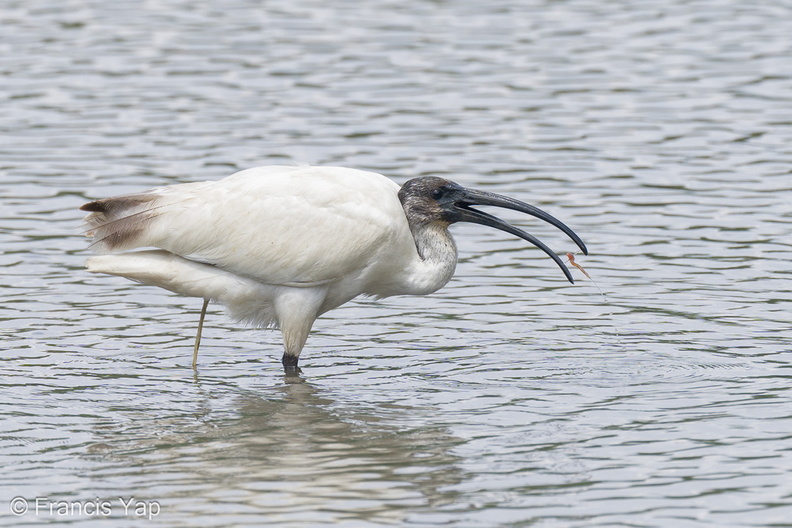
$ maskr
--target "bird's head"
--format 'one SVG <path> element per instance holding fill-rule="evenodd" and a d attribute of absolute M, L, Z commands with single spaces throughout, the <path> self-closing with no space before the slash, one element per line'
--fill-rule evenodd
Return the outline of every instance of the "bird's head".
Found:
<path fill-rule="evenodd" d="M 472 206 L 492 206 L 510 209 L 534 216 L 558 228 L 570 237 L 583 252 L 587 255 L 587 248 L 579 236 L 566 225 L 548 213 L 534 206 L 509 197 L 489 192 L 465 188 L 452 181 L 437 177 L 422 177 L 409 180 L 403 185 L 398 194 L 409 223 L 414 226 L 436 223 L 448 225 L 458 222 L 471 222 L 495 228 L 517 236 L 531 243 L 544 251 L 558 264 L 570 282 L 574 282 L 568 269 L 560 258 L 542 242 L 528 233 L 492 215 L 474 208 Z"/>

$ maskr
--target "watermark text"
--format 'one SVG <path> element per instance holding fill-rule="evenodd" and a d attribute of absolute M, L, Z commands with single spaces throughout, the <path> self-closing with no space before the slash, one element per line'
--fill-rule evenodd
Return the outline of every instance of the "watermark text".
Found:
<path fill-rule="evenodd" d="M 119 516 L 152 520 L 160 514 L 161 508 L 159 501 L 149 500 L 141 500 L 134 497 L 118 497 L 113 499 L 59 500 L 46 497 L 27 498 L 18 496 L 9 501 L 9 512 L 16 516 L 22 516 L 27 515 L 41 517 L 68 518 L 81 517 L 102 517 Z"/>

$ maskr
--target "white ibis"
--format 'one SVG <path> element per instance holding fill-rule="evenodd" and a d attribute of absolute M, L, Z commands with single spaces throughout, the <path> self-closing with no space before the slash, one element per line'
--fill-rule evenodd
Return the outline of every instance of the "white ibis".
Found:
<path fill-rule="evenodd" d="M 447 227 L 456 222 L 470 222 L 493 227 L 520 237 L 545 251 L 561 268 L 570 282 L 574 279 L 560 258 L 534 236 L 472 206 L 495 206 L 523 212 L 550 223 L 568 235 L 585 254 L 585 244 L 570 228 L 549 214 L 529 204 L 497 194 L 466 188 L 440 177 L 422 177 L 409 180 L 401 187 L 381 174 L 346 168 L 267 166 L 242 171 L 220 180 L 173 185 L 87 203 L 80 208 L 91 213 L 86 216 L 87 235 L 93 239 L 92 247 L 100 253 L 110 253 L 89 258 L 85 266 L 92 272 L 116 275 L 185 295 L 205 299 L 192 359 L 195 366 L 206 304 L 211 300 L 225 305 L 233 318 L 262 327 L 280 327 L 284 344 L 283 365 L 286 371 L 297 371 L 298 359 L 313 323 L 320 315 L 362 294 L 379 298 L 397 295 L 426 295 L 439 289 L 451 279 L 457 262 L 457 249 Z"/>

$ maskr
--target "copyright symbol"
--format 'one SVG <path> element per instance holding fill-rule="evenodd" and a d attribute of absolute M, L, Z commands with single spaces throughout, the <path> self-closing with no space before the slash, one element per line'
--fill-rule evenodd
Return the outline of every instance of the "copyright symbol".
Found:
<path fill-rule="evenodd" d="M 10 509 L 12 513 L 17 516 L 24 515 L 28 510 L 28 502 L 25 498 L 21 497 L 16 497 L 11 500 L 10 505 Z"/>

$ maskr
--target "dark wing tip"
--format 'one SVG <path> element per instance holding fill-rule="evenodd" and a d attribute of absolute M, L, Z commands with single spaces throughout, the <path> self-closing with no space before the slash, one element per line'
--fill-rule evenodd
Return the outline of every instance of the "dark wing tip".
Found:
<path fill-rule="evenodd" d="M 92 201 L 81 206 L 79 209 L 83 211 L 94 212 L 106 212 L 106 208 L 98 201 Z"/>
<path fill-rule="evenodd" d="M 137 212 L 142 208 L 152 208 L 146 205 L 154 201 L 158 198 L 157 193 L 146 193 L 128 195 L 92 201 L 81 206 L 79 209 L 84 211 L 113 214 L 119 214 L 123 216 Z"/>

